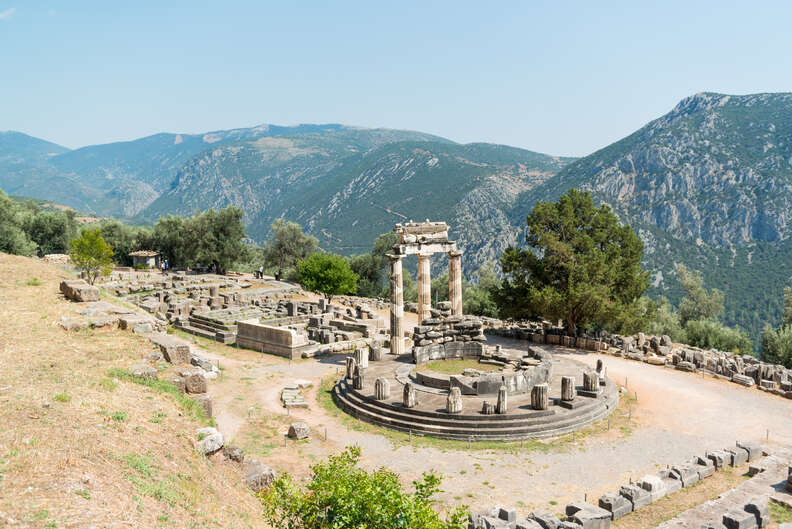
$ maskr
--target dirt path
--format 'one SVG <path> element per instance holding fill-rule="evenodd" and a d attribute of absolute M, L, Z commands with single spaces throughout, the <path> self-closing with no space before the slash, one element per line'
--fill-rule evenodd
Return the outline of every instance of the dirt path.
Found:
<path fill-rule="evenodd" d="M 639 395 L 631 410 L 636 425 L 631 432 L 610 432 L 594 435 L 546 452 L 442 449 L 429 446 L 393 446 L 385 435 L 352 430 L 317 404 L 317 387 L 322 379 L 343 367 L 343 355 L 291 362 L 258 353 L 229 349 L 225 355 L 216 355 L 223 364 L 223 376 L 211 385 L 219 427 L 235 442 L 263 455 L 275 467 L 304 477 L 310 463 L 350 444 L 360 445 L 367 465 L 388 467 L 400 473 L 407 483 L 431 468 L 446 476 L 440 501 L 447 504 L 465 503 L 476 509 L 498 503 L 513 505 L 522 510 L 540 508 L 558 512 L 567 501 L 595 498 L 619 485 L 705 450 L 732 445 L 736 439 L 754 439 L 764 442 L 766 429 L 770 429 L 770 443 L 792 444 L 792 401 L 720 381 L 612 357 L 556 350 L 557 354 L 574 354 L 576 360 L 592 365 L 601 357 L 615 380 Z M 287 416 L 278 399 L 281 387 L 297 379 L 311 380 L 315 386 L 306 394 L 309 410 L 294 410 Z M 314 432 L 311 442 L 284 445 L 283 438 L 289 423 L 299 419 L 309 424 Z M 525 342 L 492 339 L 509 347 L 526 347 Z"/>

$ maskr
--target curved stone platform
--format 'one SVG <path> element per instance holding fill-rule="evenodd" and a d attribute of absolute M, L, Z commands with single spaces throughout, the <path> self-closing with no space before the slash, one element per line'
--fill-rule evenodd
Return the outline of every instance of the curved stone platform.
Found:
<path fill-rule="evenodd" d="M 531 407 L 529 395 L 509 395 L 509 409 L 507 413 L 490 415 L 481 413 L 482 404 L 488 399 L 478 396 L 464 396 L 462 414 L 450 414 L 445 411 L 446 390 L 423 391 L 416 386 L 418 405 L 412 408 L 403 407 L 402 399 L 405 364 L 403 360 L 387 359 L 380 362 L 372 362 L 366 371 L 365 382 L 361 390 L 354 389 L 351 382 L 343 378 L 333 388 L 332 395 L 337 405 L 351 415 L 369 423 L 413 434 L 460 440 L 512 440 L 558 436 L 572 432 L 606 417 L 613 411 L 618 403 L 618 388 L 610 379 L 606 378 L 597 395 L 587 396 L 578 384 L 579 393 L 572 405 L 561 406 L 560 391 L 560 376 L 579 372 L 576 382 L 580 384 L 585 366 L 569 359 L 555 360 L 557 373 L 550 385 L 550 407 L 546 410 L 536 410 Z M 390 385 L 390 396 L 382 401 L 374 398 L 375 378 L 386 378 Z M 403 375 L 397 378 L 388 374 L 395 374 L 398 369 Z"/>

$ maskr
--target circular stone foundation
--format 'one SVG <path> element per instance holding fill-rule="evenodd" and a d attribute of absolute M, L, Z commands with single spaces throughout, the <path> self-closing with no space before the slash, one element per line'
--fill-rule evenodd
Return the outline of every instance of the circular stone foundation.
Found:
<path fill-rule="evenodd" d="M 352 381 L 342 378 L 333 389 L 333 397 L 337 405 L 352 416 L 373 424 L 413 434 L 463 440 L 511 440 L 557 436 L 577 430 L 609 415 L 618 403 L 618 389 L 610 379 L 601 378 L 595 391 L 584 391 L 583 386 L 584 373 L 591 369 L 565 355 L 550 355 L 550 348 L 534 347 L 530 354 L 517 350 L 501 350 L 499 354 L 513 357 L 512 365 L 482 364 L 481 373 L 450 375 L 428 370 L 418 371 L 407 355 L 399 357 L 387 356 L 381 361 L 371 362 L 364 371 L 362 389 L 354 389 Z M 548 383 L 549 405 L 545 411 L 531 407 L 531 387 L 541 383 Z M 496 404 L 498 390 L 502 384 L 507 387 L 507 412 L 500 414 L 484 414 L 483 409 Z M 451 387 L 459 387 L 462 394 L 462 412 L 453 414 L 446 412 L 448 394 Z M 561 401 L 561 377 L 574 377 L 577 396 L 572 401 Z M 411 383 L 416 393 L 416 406 L 408 408 L 403 405 L 404 385 Z M 388 396 L 380 400 L 375 398 L 375 383 L 378 378 L 387 380 L 390 391 Z M 519 376 L 523 382 L 513 380 Z"/>

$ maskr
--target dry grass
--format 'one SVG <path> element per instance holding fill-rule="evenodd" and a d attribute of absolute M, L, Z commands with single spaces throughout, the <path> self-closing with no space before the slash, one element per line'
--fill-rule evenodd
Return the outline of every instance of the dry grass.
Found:
<path fill-rule="evenodd" d="M 127 369 L 154 349 L 145 339 L 114 329 L 66 333 L 56 324 L 62 315 L 73 315 L 74 305 L 58 297 L 58 282 L 67 276 L 56 268 L 30 259 L 0 253 L 0 417 L 0 522 L 1 527 L 199 527 L 264 527 L 257 501 L 241 483 L 240 468 L 216 455 L 208 460 L 193 449 L 194 432 L 202 423 L 172 395 L 133 382 L 111 377 L 112 369 Z"/>
<path fill-rule="evenodd" d="M 674 493 L 664 497 L 653 503 L 612 523 L 613 529 L 639 529 L 649 527 L 654 527 L 674 517 L 687 510 L 702 504 L 737 486 L 747 479 L 747 465 L 737 468 L 727 468 L 717 472 L 712 476 Z"/>

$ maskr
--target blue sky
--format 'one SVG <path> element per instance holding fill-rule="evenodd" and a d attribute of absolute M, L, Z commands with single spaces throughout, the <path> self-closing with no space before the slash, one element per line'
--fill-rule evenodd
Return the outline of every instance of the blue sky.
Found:
<path fill-rule="evenodd" d="M 70 147 L 136 138 L 158 132 L 200 132 L 259 124 L 334 123 L 419 130 L 463 142 L 481 141 L 502 143 L 557 155 L 585 155 L 622 137 L 671 109 L 681 98 L 703 90 L 737 94 L 792 90 L 792 2 L 750 2 L 537 2 L 134 2 L 134 7 L 116 7 L 114 2 L 45 2 L 0 0 L 0 130 L 17 130 Z"/>

